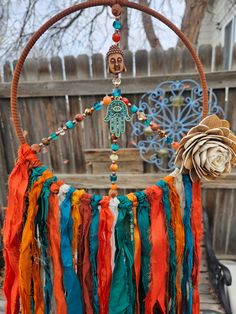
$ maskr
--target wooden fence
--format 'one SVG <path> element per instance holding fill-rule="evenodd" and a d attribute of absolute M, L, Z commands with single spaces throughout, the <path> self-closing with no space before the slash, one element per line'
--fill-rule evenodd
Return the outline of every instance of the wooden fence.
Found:
<path fill-rule="evenodd" d="M 56 57 L 49 59 L 28 59 L 24 67 L 20 81 L 18 103 L 24 130 L 30 143 L 37 143 L 44 137 L 56 130 L 77 113 L 82 111 L 111 91 L 112 86 L 110 77 L 107 77 L 104 58 L 101 54 L 96 54 L 89 58 L 85 54 L 77 57 L 67 56 L 63 59 Z M 96 175 L 96 162 L 104 163 L 104 150 L 109 147 L 109 133 L 103 121 L 104 111 L 89 118 L 56 142 L 51 144 L 49 152 L 40 156 L 41 160 L 67 181 L 79 186 L 81 182 L 86 182 L 92 190 L 102 190 L 107 188 L 108 181 L 104 180 L 103 174 L 99 174 L 95 177 L 85 173 L 91 172 Z M 125 52 L 127 70 L 122 79 L 122 94 L 129 98 L 132 103 L 136 103 L 142 94 L 155 88 L 158 83 L 168 80 L 181 80 L 185 78 L 198 79 L 195 67 L 186 49 L 171 49 L 166 51 L 154 49 L 149 52 L 142 50 L 133 54 L 129 51 Z M 203 186 L 204 205 L 208 207 L 213 230 L 213 241 L 215 248 L 219 254 L 236 254 L 236 231 L 233 227 L 236 222 L 236 189 L 235 174 L 230 178 Z M 3 68 L 0 86 L 0 207 L 6 205 L 7 183 L 7 177 L 14 164 L 18 143 L 10 115 L 10 82 L 12 78 L 12 72 L 15 64 L 6 63 Z M 198 51 L 206 70 L 209 87 L 212 87 L 231 124 L 232 129 L 236 131 L 236 106 L 234 105 L 236 96 L 236 48 L 233 54 L 232 71 L 223 72 L 223 50 L 220 46 L 216 48 L 214 54 L 210 46 L 201 46 Z M 123 176 L 124 180 L 123 189 L 128 190 L 131 184 L 133 188 L 143 188 L 148 184 L 154 183 L 159 175 L 155 174 L 154 168 L 146 165 L 137 155 L 134 160 L 124 164 L 123 169 L 127 174 L 131 170 L 137 174 L 127 177 Z M 133 148 L 130 138 L 130 126 L 122 139 L 122 145 L 126 148 Z M 101 149 L 100 159 L 91 160 L 91 149 Z M 212 64 L 217 72 L 211 72 Z M 213 63 L 211 55 L 215 56 Z M 129 163 L 132 167 L 128 168 Z"/>

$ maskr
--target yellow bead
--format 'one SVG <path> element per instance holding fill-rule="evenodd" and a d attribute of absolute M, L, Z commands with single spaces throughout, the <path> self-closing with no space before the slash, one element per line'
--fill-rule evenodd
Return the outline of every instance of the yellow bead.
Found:
<path fill-rule="evenodd" d="M 105 105 L 109 105 L 110 104 L 112 100 L 110 96 L 106 96 L 103 98 L 103 102 Z"/>
<path fill-rule="evenodd" d="M 116 172 L 118 169 L 118 165 L 117 164 L 113 164 L 110 166 L 110 170 L 114 172 Z"/>
<path fill-rule="evenodd" d="M 110 156 L 110 160 L 113 161 L 117 161 L 118 159 L 118 155 L 115 154 L 111 154 Z"/>

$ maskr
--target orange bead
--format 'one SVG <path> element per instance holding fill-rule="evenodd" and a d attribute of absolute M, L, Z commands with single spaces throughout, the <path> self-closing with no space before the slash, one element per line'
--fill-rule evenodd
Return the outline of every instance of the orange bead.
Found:
<path fill-rule="evenodd" d="M 109 190 L 109 196 L 113 198 L 114 198 L 118 195 L 118 191 L 116 190 L 111 190 L 113 189 Z"/>
<path fill-rule="evenodd" d="M 103 98 L 103 102 L 105 105 L 109 105 L 110 104 L 112 100 L 110 96 L 106 96 Z"/>
<path fill-rule="evenodd" d="M 176 150 L 178 149 L 180 144 L 178 143 L 180 142 L 173 142 L 172 144 L 172 148 Z"/>
<path fill-rule="evenodd" d="M 111 187 L 112 190 L 117 190 L 118 187 L 117 184 L 112 184 Z"/>
<path fill-rule="evenodd" d="M 116 172 L 118 169 L 118 165 L 117 164 L 113 164 L 110 166 L 110 170 L 114 172 Z"/>

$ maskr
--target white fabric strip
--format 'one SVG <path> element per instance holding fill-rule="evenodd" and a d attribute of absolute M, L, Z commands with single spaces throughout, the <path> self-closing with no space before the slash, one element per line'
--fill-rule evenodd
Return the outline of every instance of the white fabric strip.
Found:
<path fill-rule="evenodd" d="M 111 241 L 111 259 L 112 271 L 114 270 L 115 262 L 114 263 L 116 247 L 115 242 L 115 226 L 117 221 L 118 215 L 118 206 L 120 202 L 119 201 L 117 197 L 113 198 L 111 198 L 109 205 L 109 209 L 110 209 L 114 217 L 114 220 L 111 231 L 112 233 L 110 243 Z"/>

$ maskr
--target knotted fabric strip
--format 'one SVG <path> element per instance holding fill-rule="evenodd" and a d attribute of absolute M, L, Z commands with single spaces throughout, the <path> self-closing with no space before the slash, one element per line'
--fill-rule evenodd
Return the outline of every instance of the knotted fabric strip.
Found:
<path fill-rule="evenodd" d="M 191 226 L 191 219 L 192 197 L 192 184 L 190 179 L 188 175 L 183 175 L 183 180 L 185 192 L 185 202 L 184 215 L 183 219 L 185 231 L 185 244 L 183 264 L 183 276 L 181 285 L 182 291 L 182 313 L 192 314 L 192 296 L 193 292 L 191 276 L 192 275 L 193 259 L 193 248 L 194 244 L 192 231 Z"/>
<path fill-rule="evenodd" d="M 151 278 L 150 286 L 145 302 L 145 313 L 152 314 L 156 306 L 161 314 L 166 314 L 167 290 L 168 261 L 169 251 L 168 238 L 167 236 L 165 215 L 162 202 L 162 189 L 156 186 L 152 186 L 144 190 L 147 196 L 151 207 L 150 214 L 151 226 L 150 230 L 151 246 L 150 270 Z"/>
<path fill-rule="evenodd" d="M 82 301 L 81 288 L 80 283 L 73 267 L 72 252 L 72 239 L 73 221 L 71 217 L 71 201 L 72 193 L 76 190 L 68 185 L 63 185 L 59 188 L 65 193 L 61 193 L 61 203 L 60 207 L 61 213 L 61 221 L 60 225 L 61 231 L 61 256 L 63 268 L 63 282 L 65 293 L 66 298 L 67 310 L 68 314 L 73 314 L 77 313 L 82 314 L 83 312 L 83 306 Z M 65 198 L 62 201 L 62 195 L 65 194 Z"/>
<path fill-rule="evenodd" d="M 53 176 L 49 170 L 45 170 L 40 178 L 36 181 L 35 181 L 29 193 L 29 203 L 26 221 L 24 226 L 20 248 L 19 269 L 20 278 L 19 279 L 19 288 L 22 306 L 22 313 L 26 314 L 31 313 L 30 307 L 31 291 L 31 280 L 33 280 L 34 302 L 34 309 L 36 314 L 44 313 L 43 293 L 42 289 L 42 285 L 40 275 L 39 250 L 35 236 L 35 228 L 34 224 L 35 218 L 37 214 L 38 208 L 38 201 L 44 182 Z"/>
<path fill-rule="evenodd" d="M 127 195 L 128 199 L 132 202 L 133 215 L 134 219 L 134 269 L 136 288 L 136 302 L 135 313 L 139 314 L 140 312 L 139 292 L 140 275 L 141 265 L 141 239 L 137 218 L 137 209 L 138 203 L 136 195 L 133 193 L 131 193 Z"/>
<path fill-rule="evenodd" d="M 60 230 L 59 213 L 59 209 L 58 194 L 60 186 L 64 184 L 61 180 L 51 184 L 50 190 L 51 192 L 49 198 L 49 209 L 47 223 L 48 227 L 49 247 L 49 252 L 52 259 L 53 269 L 54 274 L 53 279 L 53 289 L 56 305 L 56 314 L 67 314 L 67 308 L 63 286 L 63 272 L 61 260 L 60 249 Z"/>
<path fill-rule="evenodd" d="M 87 313 L 93 313 L 93 306 L 92 302 L 93 298 L 92 283 L 92 273 L 90 261 L 89 244 L 90 246 L 89 239 L 89 232 L 91 221 L 92 214 L 91 209 L 91 194 L 84 193 L 81 197 L 79 209 L 82 220 L 81 229 L 79 237 L 79 244 L 78 248 L 79 256 L 79 272 L 83 295 L 84 311 Z"/>
<path fill-rule="evenodd" d="M 126 196 L 118 196 L 119 204 L 119 212 L 117 222 L 115 228 L 116 243 L 116 247 L 115 266 L 112 278 L 110 297 L 109 306 L 109 313 L 133 313 L 135 306 L 135 287 L 132 276 L 134 260 L 134 224 L 133 217 L 132 204 Z"/>
<path fill-rule="evenodd" d="M 101 196 L 97 195 L 93 195 L 91 198 L 92 216 L 89 234 L 90 256 L 90 260 L 92 273 L 92 277 L 93 299 L 93 310 L 95 314 L 99 314 L 99 308 L 98 287 L 97 266 L 98 244 L 98 239 L 99 217 L 99 204 L 102 198 Z"/>
<path fill-rule="evenodd" d="M 8 184 L 8 204 L 5 215 L 5 220 L 3 230 L 4 257 L 5 261 L 5 276 L 3 289 L 6 299 L 6 308 L 5 312 L 8 314 L 19 314 L 19 309 L 19 251 L 21 239 L 21 235 L 23 224 L 23 217 L 25 210 L 25 194 L 27 189 L 29 178 L 29 172 L 32 168 L 40 165 L 40 162 L 35 155 L 28 144 L 22 144 L 19 149 L 17 161 L 9 177 Z"/>
<path fill-rule="evenodd" d="M 109 208 L 110 197 L 104 196 L 100 202 L 101 207 L 100 216 L 99 228 L 98 235 L 99 242 L 98 253 L 97 265 L 98 269 L 98 292 L 100 308 L 100 314 L 108 314 L 108 308 L 110 293 L 111 280 L 112 276 L 111 257 L 111 232 L 112 226 L 114 219 L 114 217 Z"/>
<path fill-rule="evenodd" d="M 198 314 L 200 311 L 200 305 L 199 292 L 198 288 L 199 282 L 200 262 L 201 258 L 201 240 L 203 231 L 202 220 L 202 213 L 201 192 L 200 181 L 197 181 L 192 183 L 192 196 L 193 194 L 192 203 L 192 212 L 191 223 L 193 235 L 194 243 L 194 256 L 192 276 L 193 292 L 193 303 L 192 314 Z"/>

